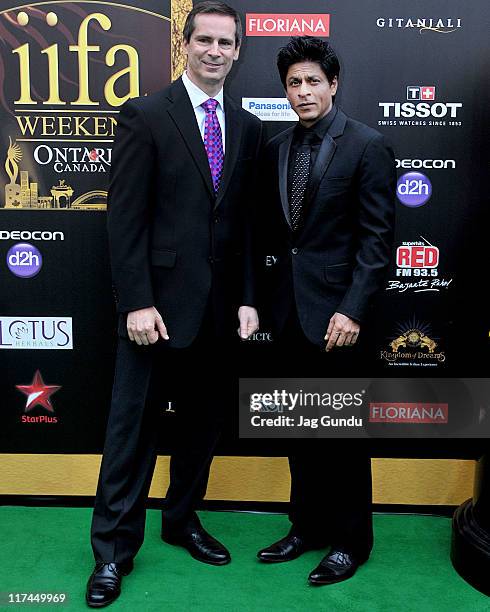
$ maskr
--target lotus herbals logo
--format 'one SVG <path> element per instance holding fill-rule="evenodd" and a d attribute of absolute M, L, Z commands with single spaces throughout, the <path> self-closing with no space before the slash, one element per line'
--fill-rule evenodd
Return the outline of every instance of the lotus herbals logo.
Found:
<path fill-rule="evenodd" d="M 434 367 L 439 365 L 445 361 L 446 357 L 444 351 L 440 350 L 440 339 L 435 337 L 432 333 L 431 326 L 427 323 L 419 322 L 413 321 L 399 325 L 396 334 L 389 342 L 389 348 L 385 350 L 380 350 L 380 358 L 387 362 L 391 366 L 425 366 Z"/>

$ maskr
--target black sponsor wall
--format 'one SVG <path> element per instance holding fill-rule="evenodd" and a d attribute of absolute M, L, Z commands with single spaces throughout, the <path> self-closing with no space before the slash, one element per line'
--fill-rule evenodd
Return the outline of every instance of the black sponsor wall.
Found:
<path fill-rule="evenodd" d="M 105 227 L 105 203 L 112 136 L 118 107 L 128 93 L 148 94 L 170 82 L 170 3 L 134 2 L 123 8 L 100 3 L 62 3 L 10 10 L 10 2 L 0 2 L 1 65 L 0 140 L 2 155 L 0 214 L 0 329 L 1 453 L 100 453 L 111 388 L 115 333 Z M 284 93 L 275 70 L 275 53 L 288 39 L 287 31 L 326 35 L 341 57 L 342 69 L 337 103 L 350 115 L 380 130 L 393 144 L 398 162 L 397 226 L 392 265 L 365 332 L 364 364 L 371 375 L 401 377 L 485 377 L 488 354 L 488 302 L 484 292 L 486 283 L 487 177 L 488 42 L 484 24 L 488 22 L 489 8 L 483 1 L 463 6 L 456 2 L 412 2 L 408 8 L 400 2 L 298 2 L 263 0 L 259 2 L 234 2 L 248 29 L 239 62 L 228 82 L 233 97 L 262 116 L 268 136 L 292 125 L 278 119 L 267 104 L 284 105 Z M 474 454 L 475 445 L 441 440 L 391 443 L 379 440 L 374 443 L 376 453 L 444 456 Z M 219 451 L 224 454 L 273 454 L 282 450 L 271 444 L 237 440 L 231 425 Z M 271 339 L 266 323 L 257 337 L 242 348 L 247 359 L 261 358 L 267 376 L 267 349 Z M 164 401 L 160 425 L 164 430 L 173 426 Z M 238 377 L 236 367 L 228 375 Z"/>

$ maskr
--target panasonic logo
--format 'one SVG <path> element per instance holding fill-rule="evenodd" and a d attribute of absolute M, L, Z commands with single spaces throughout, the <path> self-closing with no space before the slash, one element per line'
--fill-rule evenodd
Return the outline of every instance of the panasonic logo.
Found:
<path fill-rule="evenodd" d="M 430 169 L 444 169 L 449 168 L 456 169 L 456 164 L 455 160 L 450 159 L 446 160 L 438 159 L 401 159 L 396 159 L 396 168 L 413 169 L 427 168 Z"/>
<path fill-rule="evenodd" d="M 64 233 L 60 231 L 50 232 L 52 231 L 38 231 L 16 230 L 12 231 L 0 230 L 0 240 L 18 240 L 49 241 L 64 240 Z"/>

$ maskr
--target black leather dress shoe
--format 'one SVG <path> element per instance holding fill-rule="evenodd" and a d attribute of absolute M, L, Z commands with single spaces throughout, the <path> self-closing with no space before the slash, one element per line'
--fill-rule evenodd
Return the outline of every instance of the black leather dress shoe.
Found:
<path fill-rule="evenodd" d="M 217 540 L 208 533 L 205 530 L 201 525 L 192 524 L 179 533 L 167 533 L 162 531 L 161 537 L 163 541 L 170 544 L 182 546 L 190 553 L 192 557 L 199 561 L 214 565 L 223 565 L 228 564 L 231 560 L 230 552 Z"/>
<path fill-rule="evenodd" d="M 326 546 L 319 542 L 315 543 L 296 533 L 290 532 L 287 536 L 276 542 L 270 546 L 259 551 L 256 555 L 260 561 L 268 563 L 276 563 L 288 561 L 296 559 L 305 552 Z"/>
<path fill-rule="evenodd" d="M 95 568 L 90 577 L 87 584 L 86 597 L 86 601 L 89 607 L 102 607 L 108 605 L 117 599 L 121 591 L 122 576 L 128 575 L 133 570 L 133 561 L 124 564 L 113 562 L 109 563 L 97 562 Z"/>
<path fill-rule="evenodd" d="M 311 585 L 323 585 L 332 584 L 346 580 L 352 577 L 360 565 L 368 559 L 365 558 L 360 560 L 347 551 L 339 549 L 332 548 L 332 550 L 324 557 L 320 563 L 310 574 L 308 580 Z"/>

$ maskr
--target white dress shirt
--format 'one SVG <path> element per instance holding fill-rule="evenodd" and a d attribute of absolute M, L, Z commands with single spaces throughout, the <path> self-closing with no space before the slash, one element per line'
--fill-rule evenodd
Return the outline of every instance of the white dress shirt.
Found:
<path fill-rule="evenodd" d="M 182 81 L 187 92 L 194 110 L 198 126 L 203 140 L 204 140 L 205 117 L 206 113 L 201 104 L 211 98 L 210 96 L 204 92 L 190 80 L 185 70 L 182 76 Z M 217 117 L 220 125 L 222 135 L 223 147 L 223 153 L 225 153 L 225 117 L 224 110 L 223 89 L 222 87 L 218 94 L 212 97 L 218 102 L 216 110 Z"/>

